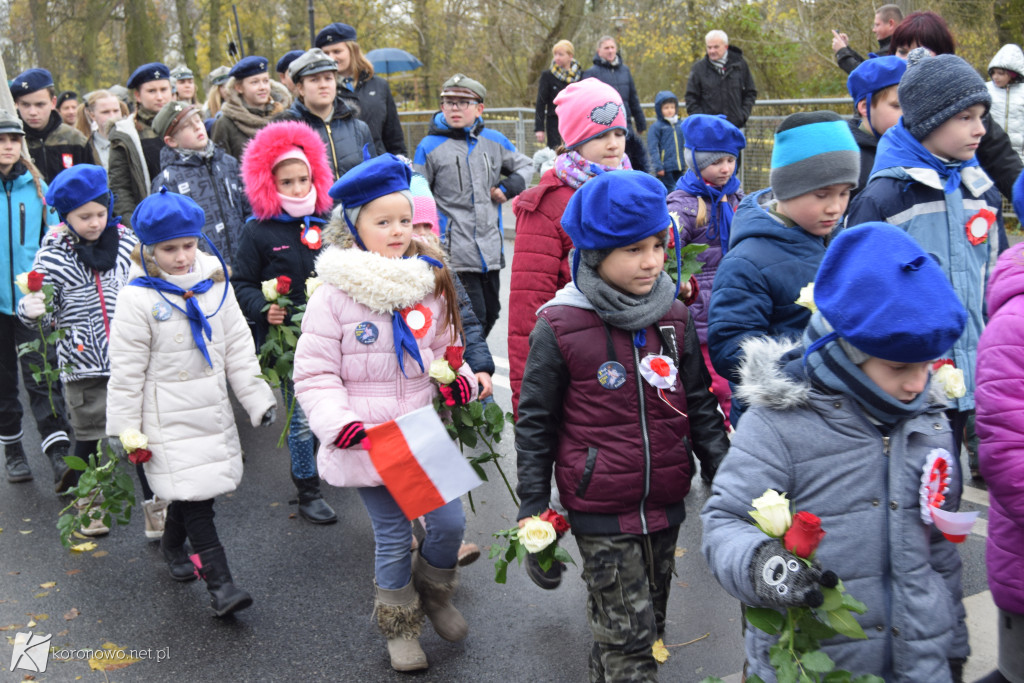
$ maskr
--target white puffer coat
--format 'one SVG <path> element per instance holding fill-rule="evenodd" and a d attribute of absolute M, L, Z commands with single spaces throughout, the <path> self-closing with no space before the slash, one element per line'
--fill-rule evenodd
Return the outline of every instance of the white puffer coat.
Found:
<path fill-rule="evenodd" d="M 261 373 L 248 325 L 230 289 L 221 310 L 209 320 L 213 338 L 206 343 L 213 366 L 209 366 L 194 342 L 186 314 L 168 305 L 155 289 L 129 285 L 132 280 L 146 275 L 136 259 L 129 274 L 129 284 L 119 292 L 109 346 L 111 377 L 108 385 L 107 430 L 114 437 L 133 427 L 148 436 L 152 459 L 143 466 L 154 493 L 164 500 L 205 500 L 236 489 L 243 471 L 240 445 L 227 388 L 227 380 L 255 428 L 276 401 L 268 384 L 257 376 Z M 216 310 L 227 285 L 217 258 L 198 252 L 192 273 L 180 276 L 166 275 L 147 259 L 149 272 L 185 289 L 208 277 L 214 280 L 214 287 L 194 298 L 206 315 Z M 167 300 L 183 307 L 182 297 L 166 293 Z"/>
<path fill-rule="evenodd" d="M 1024 82 L 1014 82 L 1001 89 L 989 80 L 986 84 L 992 98 L 991 113 L 992 119 L 1002 127 L 1009 137 L 1014 150 L 1024 161 Z M 1018 45 L 1008 44 L 1001 47 L 989 64 L 988 69 L 999 68 L 1015 72 L 1024 80 L 1024 52 Z"/>

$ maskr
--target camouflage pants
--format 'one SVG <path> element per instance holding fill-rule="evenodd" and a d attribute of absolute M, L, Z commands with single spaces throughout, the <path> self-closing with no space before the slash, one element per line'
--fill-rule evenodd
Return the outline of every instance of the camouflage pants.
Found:
<path fill-rule="evenodd" d="M 664 631 L 666 610 L 672 577 L 675 573 L 675 549 L 679 527 L 674 526 L 647 536 L 631 535 L 576 535 L 576 539 L 583 562 L 583 577 L 587 584 L 588 594 L 587 606 L 588 620 L 594 640 L 589 662 L 590 682 L 597 683 L 608 681 L 657 681 L 658 665 L 652 655 L 652 646 Z"/>

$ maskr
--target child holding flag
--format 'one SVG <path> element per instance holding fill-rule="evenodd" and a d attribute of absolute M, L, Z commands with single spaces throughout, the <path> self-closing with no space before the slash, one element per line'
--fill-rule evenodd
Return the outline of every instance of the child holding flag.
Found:
<path fill-rule="evenodd" d="M 466 521 L 460 501 L 456 498 L 425 515 L 426 537 L 416 552 L 409 553 L 413 529 L 371 460 L 366 429 L 430 405 L 438 390 L 427 373 L 432 361 L 442 357 L 449 345 L 459 343 L 461 327 L 455 285 L 438 249 L 429 243 L 412 239 L 413 211 L 409 168 L 394 155 L 386 154 L 357 165 L 334 184 L 329 195 L 342 205 L 322 235 L 327 245 L 315 264 L 323 284 L 309 299 L 295 356 L 294 379 L 298 398 L 321 442 L 317 462 L 322 478 L 334 486 L 356 487 L 372 521 L 376 546 L 375 556 L 376 616 L 387 642 L 392 668 L 403 672 L 427 668 L 427 661 L 418 641 L 424 612 L 440 636 L 451 641 L 463 640 L 469 631 L 464 619 L 449 601 L 456 587 L 457 557 Z M 477 382 L 468 364 L 462 363 L 455 381 L 440 388 L 447 400 L 461 405 L 475 398 Z"/>

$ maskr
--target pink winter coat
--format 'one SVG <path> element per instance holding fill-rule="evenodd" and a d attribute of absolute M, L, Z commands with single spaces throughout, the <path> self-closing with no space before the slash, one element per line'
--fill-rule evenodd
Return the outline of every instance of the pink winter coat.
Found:
<path fill-rule="evenodd" d="M 1003 253 L 988 284 L 987 307 L 990 318 L 978 344 L 976 386 L 976 428 L 980 439 L 979 456 L 980 469 L 988 485 L 991 504 L 987 545 L 987 562 L 989 583 L 994 601 L 1000 609 L 1024 615 L 1024 295 L 1024 242 Z"/>
<path fill-rule="evenodd" d="M 333 445 L 346 424 L 360 420 L 369 429 L 429 404 L 438 393 L 437 385 L 427 374 L 433 359 L 442 357 L 446 347 L 454 343 L 446 331 L 440 330 L 445 300 L 434 296 L 434 273 L 432 267 L 419 259 L 393 259 L 357 249 L 331 246 L 318 257 L 316 270 L 323 283 L 309 299 L 295 356 L 294 377 L 297 397 L 309 420 L 310 426 L 321 442 L 316 461 L 321 477 L 331 485 L 353 487 L 379 486 L 383 484 L 366 451 L 359 447 L 341 450 Z M 430 320 L 424 335 L 417 340 L 424 370 L 407 353 L 404 358 L 405 376 L 400 370 L 394 349 L 391 312 L 418 305 L 428 310 Z M 476 390 L 476 378 L 465 362 L 459 371 Z"/>

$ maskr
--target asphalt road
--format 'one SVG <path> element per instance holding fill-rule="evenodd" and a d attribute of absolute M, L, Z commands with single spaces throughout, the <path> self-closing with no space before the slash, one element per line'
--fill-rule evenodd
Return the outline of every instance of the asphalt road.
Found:
<path fill-rule="evenodd" d="M 0 681 L 19 681 L 29 674 L 39 681 L 402 681 L 586 681 L 590 634 L 584 617 L 585 589 L 577 568 L 571 567 L 558 591 L 543 591 L 530 582 L 522 568 L 510 567 L 508 584 L 496 585 L 486 551 L 494 531 L 513 526 L 516 509 L 497 475 L 473 492 L 476 513 L 469 512 L 467 538 L 486 548 L 484 557 L 463 571 L 456 601 L 470 625 L 470 636 L 458 645 L 441 640 L 426 626 L 422 641 L 431 669 L 412 676 L 391 671 L 383 639 L 371 619 L 373 546 L 370 522 L 354 491 L 325 487 L 325 497 L 342 518 L 340 524 L 318 527 L 296 517 L 287 451 L 275 449 L 280 426 L 254 431 L 239 414 L 246 472 L 239 490 L 217 500 L 217 524 L 236 582 L 254 595 L 254 606 L 227 620 L 213 618 L 203 583 L 177 584 L 168 577 L 156 543 L 145 540 L 141 515 L 99 540 L 96 551 L 75 555 L 61 548 L 54 525 L 62 503 L 50 488 L 50 470 L 39 451 L 33 423 L 26 419 L 26 445 L 36 480 L 23 484 L 0 483 L 0 624 L 8 643 L 0 647 Z M 661 680 L 691 682 L 712 674 L 736 680 L 743 660 L 738 604 L 717 585 L 700 555 L 699 511 L 706 494 L 698 482 L 689 498 L 677 552 L 678 574 L 671 593 L 666 641 L 672 655 L 661 669 Z M 92 670 L 85 659 L 50 660 L 45 672 L 9 671 L 15 633 L 52 634 L 52 646 L 65 650 L 98 649 L 106 643 L 146 652 L 149 657 L 118 669 Z M 985 606 L 984 539 L 976 534 L 961 546 L 966 593 Z M 499 364 L 494 393 L 500 405 L 510 407 L 507 373 L 506 320 L 503 316 L 489 338 Z M 515 461 L 509 429 L 501 446 L 506 472 L 514 479 Z M 979 674 L 992 668 L 991 653 L 971 663 Z M 508 269 L 503 272 L 503 294 L 507 301 Z M 578 559 L 574 542 L 565 545 Z M 972 497 L 984 502 L 983 490 Z"/>

